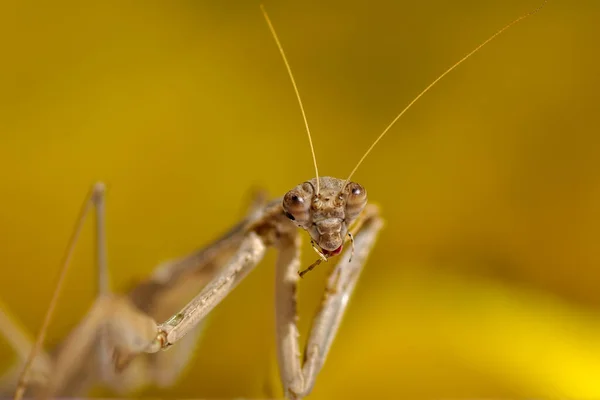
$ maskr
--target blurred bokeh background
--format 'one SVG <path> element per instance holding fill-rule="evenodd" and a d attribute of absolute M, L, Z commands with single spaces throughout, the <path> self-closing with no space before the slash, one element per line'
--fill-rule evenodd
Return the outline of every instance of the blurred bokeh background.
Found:
<path fill-rule="evenodd" d="M 600 3 L 591 1 L 551 1 L 542 12 L 509 30 L 441 82 L 402 119 L 354 176 L 381 207 L 386 223 L 311 398 L 506 397 L 545 396 L 600 397 L 600 144 L 598 51 Z M 0 183 L 0 298 L 4 307 L 32 333 L 39 329 L 76 214 L 93 181 L 102 180 L 108 184 L 108 234 L 109 260 L 114 287 L 121 291 L 149 274 L 156 264 L 203 246 L 242 217 L 251 190 L 260 186 L 276 197 L 314 174 L 300 113 L 286 72 L 256 1 L 200 2 L 4 2 L 0 9 Z M 446 68 L 510 20 L 536 7 L 539 1 L 331 1 L 265 2 L 294 70 L 312 129 L 320 168 L 323 174 L 344 178 L 377 135 L 415 95 Z M 188 397 L 262 397 L 281 394 L 276 377 L 273 301 L 273 257 L 273 253 L 215 311 L 192 364 L 172 390 L 149 389 L 137 396 Z M 93 225 L 88 222 L 47 340 L 49 348 L 59 343 L 93 303 Z M 323 290 L 324 268 L 304 278 L 299 294 L 302 333 L 306 332 Z M 0 370 L 15 360 L 9 346 L 0 338 Z"/>

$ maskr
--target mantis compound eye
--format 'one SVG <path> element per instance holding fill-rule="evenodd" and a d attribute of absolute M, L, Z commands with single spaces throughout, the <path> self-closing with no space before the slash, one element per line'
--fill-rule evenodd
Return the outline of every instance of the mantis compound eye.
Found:
<path fill-rule="evenodd" d="M 366 205 L 367 201 L 367 195 L 366 191 L 363 186 L 355 182 L 351 182 L 346 185 L 345 192 L 347 196 L 346 201 L 346 207 L 345 211 L 346 219 L 349 223 L 357 218 L 362 211 Z"/>
<path fill-rule="evenodd" d="M 296 189 L 287 192 L 283 200 L 283 209 L 286 216 L 297 224 L 303 226 L 310 218 L 310 201 L 312 194 Z"/>

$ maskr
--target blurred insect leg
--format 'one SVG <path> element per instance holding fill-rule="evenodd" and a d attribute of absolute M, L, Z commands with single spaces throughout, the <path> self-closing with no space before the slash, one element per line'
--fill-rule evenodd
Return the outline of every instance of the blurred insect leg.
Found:
<path fill-rule="evenodd" d="M 132 303 L 144 312 L 156 319 L 160 320 L 169 318 L 172 312 L 186 304 L 181 300 L 192 298 L 204 289 L 222 272 L 224 268 L 240 248 L 242 242 L 247 234 L 246 227 L 250 222 L 256 220 L 264 208 L 264 198 L 255 197 L 256 201 L 251 208 L 247 217 L 219 238 L 209 245 L 184 257 L 162 263 L 155 271 L 149 280 L 137 285 L 129 295 Z M 161 352 L 153 357 L 146 358 L 147 362 L 144 366 L 145 379 L 158 387 L 168 387 L 174 384 L 194 354 L 194 349 L 202 332 L 206 319 L 203 319 L 187 332 L 185 337 L 179 340 L 178 344 L 168 352 Z M 159 348 L 164 335 L 159 333 L 159 345 L 152 348 L 149 352 L 155 352 Z M 133 374 L 128 367 L 124 372 Z M 109 372 L 114 370 L 111 363 Z"/>
<path fill-rule="evenodd" d="M 0 376 L 0 398 L 10 398 L 11 395 L 14 394 L 16 387 L 16 382 L 18 381 L 18 377 L 22 369 L 22 362 L 14 364 Z M 38 384 L 45 385 L 44 379 L 47 379 L 47 375 L 37 374 L 37 370 L 34 365 L 31 370 L 30 386 L 37 386 Z"/>
<path fill-rule="evenodd" d="M 94 186 L 93 199 L 95 207 L 96 217 L 96 258 L 97 286 L 98 296 L 103 296 L 111 293 L 111 288 L 109 271 L 107 261 L 105 196 L 106 188 L 102 182 L 97 182 Z M 115 373 L 110 350 L 109 345 L 105 339 L 104 341 L 103 327 L 101 327 L 95 352 L 98 362 L 98 372 L 103 382 L 112 387 L 111 383 L 115 381 Z"/>
<path fill-rule="evenodd" d="M 248 199 L 243 202 L 245 206 L 244 211 L 246 215 L 252 215 L 256 213 L 261 211 L 269 201 L 269 197 L 267 191 L 260 187 L 253 187 L 247 192 Z"/>
<path fill-rule="evenodd" d="M 23 367 L 23 363 L 30 353 L 33 347 L 33 341 L 26 331 L 8 312 L 6 305 L 0 303 L 0 335 L 5 338 L 17 355 L 17 362 L 7 371 L 0 377 L 0 395 L 8 395 L 8 393 L 14 393 L 19 375 Z M 34 358 L 31 367 L 29 377 L 29 384 L 35 386 L 46 385 L 51 369 L 51 360 L 46 352 L 42 351 Z"/>
<path fill-rule="evenodd" d="M 213 276 L 217 268 L 206 268 L 208 264 L 224 262 L 222 256 L 230 259 L 233 252 L 232 247 L 238 248 L 238 234 L 234 234 L 216 242 L 204 250 L 209 253 L 216 247 L 220 251 L 218 256 L 202 257 L 195 253 L 177 261 L 178 267 L 184 267 L 189 274 L 177 277 L 181 270 L 170 278 L 177 280 L 163 286 L 158 285 L 158 292 L 150 293 L 154 307 L 140 312 L 141 302 L 148 298 L 148 293 L 144 294 L 144 284 L 138 285 L 131 298 L 112 299 L 110 304 L 102 303 L 89 313 L 98 318 L 90 317 L 93 322 L 82 328 L 80 332 L 68 338 L 66 347 L 72 343 L 82 341 L 82 343 L 69 350 L 65 349 L 61 357 L 70 368 L 69 359 L 78 358 L 80 353 L 86 354 L 86 340 L 95 334 L 98 339 L 99 346 L 92 345 L 97 351 L 100 347 L 106 352 L 98 359 L 99 367 L 105 374 L 105 384 L 122 394 L 136 390 L 147 384 L 154 384 L 161 387 L 169 386 L 176 380 L 191 357 L 193 348 L 202 329 L 202 323 L 197 324 L 182 341 L 171 351 L 158 354 L 154 358 L 134 360 L 137 355 L 153 344 L 157 329 L 155 322 L 145 314 L 150 311 L 154 315 L 164 313 L 164 309 L 172 309 L 171 305 L 179 298 L 190 292 L 198 284 L 198 280 L 204 281 L 201 286 Z M 61 378 L 65 383 L 57 385 L 53 394 L 78 393 L 70 390 L 81 378 L 80 373 L 67 370 Z M 156 282 L 150 281 L 145 283 L 147 291 L 157 290 Z M 198 275 L 198 271 L 205 271 L 199 276 Z M 137 344 L 132 346 L 127 343 Z M 136 365 L 130 365 L 134 361 Z"/>
<path fill-rule="evenodd" d="M 98 277 L 98 291 L 99 295 L 107 294 L 111 292 L 110 277 L 107 262 L 105 208 L 105 186 L 102 182 L 98 182 L 94 185 L 93 198 L 96 214 L 96 265 Z"/>
<path fill-rule="evenodd" d="M 135 304 L 157 320 L 165 320 L 170 318 L 174 310 L 181 309 L 191 299 L 200 293 L 220 272 L 228 263 L 240 247 L 245 235 L 245 223 L 231 230 L 224 236 L 203 249 L 173 262 L 168 262 L 161 265 L 161 274 L 155 274 L 152 279 L 143 284 L 137 286 L 130 294 L 132 300 Z M 157 387 L 168 387 L 173 385 L 180 376 L 194 354 L 194 349 L 197 345 L 208 318 L 204 318 L 182 338 L 178 341 L 177 345 L 165 352 L 160 352 L 152 357 L 148 357 L 149 377 Z M 252 221 L 253 216 L 247 218 Z"/>
<path fill-rule="evenodd" d="M 20 375 L 15 393 L 14 400 L 21 400 L 24 394 L 27 385 L 29 372 L 32 364 L 37 356 L 42 350 L 44 339 L 58 301 L 59 295 L 62 289 L 75 248 L 82 230 L 86 218 L 91 208 L 94 204 L 96 192 L 100 187 L 96 184 L 86 199 L 76 221 L 76 224 L 71 237 L 68 243 L 68 247 L 62 262 L 58 280 L 53 293 L 39 333 L 36 338 L 36 340 L 30 353 L 25 361 L 24 367 Z"/>
<path fill-rule="evenodd" d="M 52 379 L 44 395 L 52 397 L 70 392 L 69 387 L 86 377 L 80 374 L 85 370 L 84 366 L 93 362 L 99 333 L 106 342 L 106 349 L 109 349 L 114 365 L 122 369 L 131 359 L 131 355 L 138 354 L 153 341 L 156 335 L 156 324 L 154 320 L 138 310 L 128 299 L 121 296 L 104 295 L 98 298 L 84 319 L 72 332 L 67 338 L 56 357 Z"/>
<path fill-rule="evenodd" d="M 207 246 L 185 256 L 180 258 L 166 261 L 157 266 L 153 272 L 150 280 L 155 283 L 160 284 L 168 284 L 168 282 L 173 280 L 176 275 L 192 270 L 197 273 L 209 264 L 216 264 L 220 265 L 228 260 L 239 247 L 246 233 L 247 226 L 259 218 L 265 206 L 264 192 L 255 194 L 253 203 L 249 208 L 246 217 L 227 232 Z"/>
<path fill-rule="evenodd" d="M 159 344 L 145 350 L 148 352 L 155 352 L 168 347 L 183 337 L 196 326 L 202 319 L 234 289 L 262 259 L 266 250 L 266 246 L 261 237 L 251 230 L 247 235 L 232 258 L 204 288 L 201 292 L 178 313 L 159 326 L 159 330 L 155 343 Z"/>
<path fill-rule="evenodd" d="M 146 370 L 142 368 L 130 369 L 125 373 L 115 371 L 115 345 L 109 329 L 110 324 L 103 323 L 101 319 L 97 322 L 98 326 L 96 332 L 88 328 L 84 330 L 91 335 L 96 335 L 97 340 L 94 344 L 94 356 L 93 371 L 85 371 L 85 369 L 79 369 L 76 375 L 78 379 L 69 379 L 71 372 L 65 370 L 65 375 L 54 382 L 54 395 L 58 389 L 64 395 L 79 394 L 86 386 L 85 374 L 98 374 L 102 382 L 114 390 L 122 394 L 147 384 L 151 379 Z M 92 310 L 101 310 L 97 311 L 99 318 L 102 313 L 102 308 L 109 310 L 108 302 L 116 302 L 121 301 L 109 296 L 112 292 L 107 257 L 106 217 L 105 198 L 106 187 L 101 181 L 94 185 L 94 194 L 93 198 L 96 215 L 96 264 L 98 297 L 103 297 Z M 129 310 L 131 316 L 141 312 L 127 305 L 114 306 L 121 307 L 122 314 Z M 70 349 L 67 344 L 63 353 L 63 358 L 73 357 L 69 355 L 65 351 L 77 352 L 82 350 L 76 345 Z M 85 344 L 80 336 L 69 338 L 73 340 L 80 341 L 85 349 Z M 112 318 L 110 313 L 100 318 Z M 91 364 L 91 356 L 87 364 Z"/>
<path fill-rule="evenodd" d="M 320 309 L 314 318 L 304 354 L 304 363 L 300 370 L 298 335 L 296 324 L 296 302 L 295 295 L 298 276 L 295 272 L 297 268 L 299 253 L 296 245 L 283 248 L 278 262 L 277 299 L 278 348 L 282 381 L 286 395 L 294 399 L 305 397 L 311 392 L 317 375 L 322 367 L 340 324 L 346 308 L 367 258 L 383 225 L 375 206 L 371 205 L 365 211 L 363 225 L 354 237 L 355 247 L 354 257 L 349 261 L 350 255 L 348 249 L 343 253 L 340 260 L 330 274 Z"/>
<path fill-rule="evenodd" d="M 227 263 L 239 248 L 244 235 L 240 234 L 229 236 L 223 241 L 218 241 L 204 250 L 205 254 L 212 253 L 212 256 L 198 257 L 194 254 L 179 261 L 180 273 L 171 274 L 171 278 L 168 284 L 156 287 L 159 289 L 151 296 L 150 308 L 144 310 L 158 320 L 164 320 L 170 318 L 173 311 L 179 309 L 195 296 L 202 291 Z M 178 341 L 177 345 L 164 352 L 160 352 L 148 358 L 150 379 L 158 387 L 168 387 L 173 385 L 180 376 L 194 354 L 194 350 L 198 343 L 208 318 L 204 318 L 182 338 Z M 132 295 L 133 302 L 139 306 L 149 295 L 134 291 Z"/>

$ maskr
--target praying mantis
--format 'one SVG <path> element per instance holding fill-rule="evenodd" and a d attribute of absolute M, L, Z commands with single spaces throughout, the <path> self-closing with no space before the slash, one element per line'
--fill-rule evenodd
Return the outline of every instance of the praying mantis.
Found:
<path fill-rule="evenodd" d="M 165 386 L 172 385 L 189 358 L 194 344 L 201 332 L 203 318 L 249 274 L 262 258 L 268 248 L 273 247 L 279 251 L 276 268 L 276 310 L 279 370 L 285 395 L 290 398 L 302 398 L 310 393 L 331 347 L 352 293 L 383 224 L 378 208 L 367 203 L 365 187 L 350 180 L 370 152 L 406 111 L 424 94 L 448 73 L 506 29 L 540 9 L 514 20 L 465 56 L 424 89 L 388 126 L 367 150 L 346 179 L 319 176 L 315 154 L 304 108 L 292 73 L 274 28 L 265 13 L 268 24 L 289 74 L 300 106 L 311 148 L 316 177 L 300 184 L 281 198 L 268 202 L 259 196 L 251 207 L 246 218 L 219 239 L 200 251 L 159 266 L 150 278 L 124 296 L 111 294 L 106 283 L 107 269 L 104 253 L 104 185 L 96 184 L 87 200 L 74 237 L 78 236 L 79 226 L 92 207 L 96 208 L 98 260 L 98 298 L 86 317 L 56 351 L 48 353 L 41 350 L 41 338 L 34 345 L 16 336 L 7 318 L 1 319 L 5 335 L 14 339 L 12 344 L 23 357 L 25 366 L 16 381 L 17 399 L 29 388 L 45 396 L 74 395 L 84 392 L 89 383 L 100 382 L 124 393 L 149 383 Z M 300 360 L 301 347 L 297 340 L 295 293 L 301 277 L 313 268 L 331 259 L 338 261 L 331 269 L 320 309 L 315 318 L 304 352 L 304 361 Z M 308 231 L 318 260 L 306 268 L 301 267 L 299 252 L 302 230 Z M 76 239 L 72 239 L 64 265 L 68 264 Z M 75 359 L 85 359 L 85 364 L 76 364 Z M 47 323 L 42 329 L 42 339 Z"/>

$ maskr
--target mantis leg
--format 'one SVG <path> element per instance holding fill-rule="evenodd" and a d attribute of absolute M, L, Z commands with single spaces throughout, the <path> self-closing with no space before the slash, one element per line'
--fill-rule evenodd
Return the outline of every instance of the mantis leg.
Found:
<path fill-rule="evenodd" d="M 296 302 L 296 291 L 299 278 L 298 272 L 299 262 L 299 238 L 293 236 L 286 242 L 282 243 L 277 263 L 276 288 L 276 316 L 279 366 L 283 387 L 287 397 L 297 399 L 307 396 L 312 390 L 317 376 L 323 366 L 328 352 L 339 327 L 349 300 L 353 292 L 365 262 L 374 244 L 383 223 L 375 206 L 368 206 L 359 230 L 354 239 L 355 253 L 350 262 L 350 250 L 345 251 L 329 276 L 320 308 L 313 321 L 304 354 L 304 359 L 301 364 L 298 337 Z"/>

